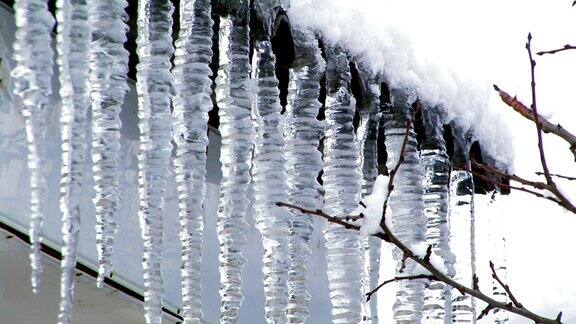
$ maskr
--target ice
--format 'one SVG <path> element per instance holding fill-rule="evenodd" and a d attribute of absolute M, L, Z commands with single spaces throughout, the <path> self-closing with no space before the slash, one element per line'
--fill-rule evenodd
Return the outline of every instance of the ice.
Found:
<path fill-rule="evenodd" d="M 249 208 L 248 193 L 251 180 L 250 173 L 254 137 L 251 118 L 252 92 L 250 78 L 248 7 L 246 3 L 242 2 L 237 6 L 238 13 L 232 16 L 221 17 L 219 33 L 219 61 L 220 65 L 217 80 L 216 97 L 218 101 L 222 142 L 220 161 L 222 165 L 222 177 L 219 208 L 217 219 L 217 228 L 220 245 L 220 269 L 221 323 L 236 323 L 242 303 L 241 280 L 241 273 L 246 261 L 242 254 L 246 239 L 247 224 L 244 219 Z"/>
<path fill-rule="evenodd" d="M 453 273 L 451 262 L 453 258 L 450 251 L 449 242 L 449 232 L 447 224 L 450 172 L 451 168 L 449 158 L 446 152 L 446 147 L 443 136 L 443 125 L 441 121 L 441 110 L 436 107 L 425 107 L 422 112 L 424 123 L 426 139 L 422 146 L 421 158 L 424 169 L 423 189 L 424 193 L 424 214 L 428 219 L 426 235 L 427 244 L 432 246 L 432 256 L 439 258 L 437 266 L 450 271 L 446 271 L 451 277 Z M 451 318 L 451 289 L 444 283 L 437 281 L 432 281 L 425 293 L 423 311 L 423 316 L 426 322 L 444 324 L 445 320 Z"/>
<path fill-rule="evenodd" d="M 38 292 L 40 284 L 40 276 L 42 272 L 41 253 L 40 249 L 43 236 L 42 229 L 46 189 L 44 164 L 46 141 L 47 122 L 50 111 L 48 99 L 51 93 L 51 82 L 53 59 L 53 51 L 51 47 L 51 33 L 54 23 L 54 19 L 48 10 L 46 1 L 40 0 L 19 0 L 14 3 L 15 18 L 17 29 L 13 46 L 15 66 L 11 73 L 13 79 L 14 93 L 20 101 L 25 122 L 27 144 L 28 148 L 28 166 L 30 174 L 30 227 L 29 232 L 31 247 L 31 285 L 34 293 Z"/>
<path fill-rule="evenodd" d="M 145 318 L 147 323 L 160 323 L 162 318 L 162 307 L 163 285 L 161 270 L 163 235 L 163 211 L 167 180 L 167 170 L 172 149 L 171 114 L 172 85 L 171 64 L 170 60 L 174 51 L 172 43 L 172 15 L 174 8 L 170 0 L 143 0 L 138 3 L 138 27 L 137 50 L 139 61 L 137 68 L 137 87 L 139 99 L 138 111 L 140 134 L 140 151 L 138 157 L 140 207 L 139 212 L 140 225 L 144 244 L 143 271 L 145 292 L 144 299 Z"/>
<path fill-rule="evenodd" d="M 296 59 L 290 71 L 290 77 L 286 111 L 284 115 L 284 128 L 286 169 L 288 189 L 288 202 L 305 208 L 316 209 L 321 208 L 320 197 L 324 189 L 317 182 L 318 175 L 324 165 L 318 148 L 320 139 L 323 135 L 325 124 L 316 118 L 321 105 L 318 100 L 320 91 L 320 81 L 324 71 L 325 63 L 321 56 L 317 40 L 311 32 L 294 29 L 293 34 L 296 53 Z M 311 253 L 309 246 L 313 229 L 313 222 L 311 216 L 292 210 L 293 217 L 293 224 L 290 236 L 290 242 L 291 266 L 289 274 L 289 291 L 290 295 L 287 310 L 287 316 L 290 323 L 304 323 L 309 314 L 310 295 L 308 291 L 306 280 L 307 271 L 306 264 Z"/>
<path fill-rule="evenodd" d="M 366 98 L 360 108 L 360 127 L 358 128 L 357 135 L 361 142 L 362 168 L 362 197 L 363 199 L 372 193 L 372 187 L 378 173 L 378 136 L 380 121 L 380 85 L 378 76 L 366 71 L 361 65 L 358 70 L 362 73 L 362 81 Z M 366 233 L 361 230 L 360 235 L 363 239 L 363 243 L 365 263 L 364 293 L 368 293 L 372 288 L 378 286 L 378 276 L 380 257 L 380 246 L 382 242 L 378 238 L 366 237 Z M 364 318 L 369 322 L 378 323 L 377 310 L 377 296 L 374 296 L 365 310 Z M 375 226 L 379 227 L 379 218 L 377 224 L 373 224 L 375 220 L 372 221 L 371 228 Z M 367 228 L 368 222 L 364 221 L 362 227 Z"/>
<path fill-rule="evenodd" d="M 277 207 L 275 202 L 286 202 L 288 195 L 286 181 L 284 146 L 280 113 L 282 109 L 279 96 L 278 81 L 275 75 L 275 57 L 272 51 L 271 41 L 265 40 L 256 43 L 254 50 L 253 75 L 257 88 L 253 109 L 254 128 L 256 133 L 252 172 L 254 193 L 254 206 L 256 225 L 262 235 L 264 250 L 262 271 L 264 275 L 265 311 L 267 323 L 287 323 L 285 310 L 288 303 L 288 274 L 290 267 L 290 260 L 289 239 L 292 222 L 292 216 L 286 208 Z"/>
<path fill-rule="evenodd" d="M 276 17 L 276 13 L 279 8 L 286 10 L 290 4 L 290 0 L 261 0 L 259 1 L 254 1 L 253 4 L 255 11 L 258 15 L 259 21 L 262 25 L 263 30 L 263 34 L 267 37 L 273 34 L 274 25 Z"/>
<path fill-rule="evenodd" d="M 473 287 L 473 276 L 475 272 L 474 214 L 474 186 L 468 158 L 471 143 L 467 135 L 456 127 L 453 131 L 454 143 L 453 169 L 450 179 L 450 213 L 449 217 L 450 237 L 450 249 L 455 255 L 454 269 L 455 273 L 454 280 L 468 287 Z M 474 323 L 476 319 L 475 302 L 473 297 L 461 294 L 453 288 L 452 295 L 453 312 L 452 321 L 462 323 Z"/>
<path fill-rule="evenodd" d="M 491 194 L 491 198 L 488 204 L 489 215 L 481 215 L 488 218 L 488 224 L 490 248 L 490 260 L 494 263 L 496 272 L 503 281 L 507 283 L 507 271 L 506 248 L 506 238 L 504 232 L 504 219 L 505 215 L 502 211 L 504 206 L 500 190 L 496 189 Z M 501 309 L 495 309 L 486 317 L 497 324 L 504 324 L 509 322 L 509 312 Z M 492 278 L 492 297 L 497 300 L 509 303 L 509 299 L 503 287 L 498 283 L 496 279 Z"/>
<path fill-rule="evenodd" d="M 128 52 L 124 47 L 128 27 L 124 21 L 126 17 L 125 9 L 128 3 L 123 0 L 110 1 L 106 0 L 88 0 L 88 19 L 91 32 L 91 42 L 89 50 L 89 59 L 92 108 L 92 168 L 95 185 L 94 190 L 95 194 L 93 201 L 95 209 L 96 227 L 96 240 L 98 255 L 98 276 L 97 285 L 101 288 L 105 277 L 111 275 L 114 236 L 116 232 L 116 225 L 115 218 L 118 210 L 119 200 L 119 178 L 120 134 L 121 122 L 119 116 L 124 97 L 128 90 L 127 80 L 128 62 Z"/>
<path fill-rule="evenodd" d="M 90 32 L 87 20 L 87 5 L 86 0 L 58 0 L 57 5 L 57 15 L 58 27 L 57 41 L 60 87 L 60 95 L 62 99 L 61 117 L 62 155 L 60 208 L 62 215 L 62 231 L 64 245 L 62 249 L 60 301 L 58 323 L 72 323 L 71 310 L 74 301 L 74 284 L 77 250 L 80 233 L 80 196 L 83 191 L 84 164 L 87 146 L 86 128 L 87 124 L 87 114 L 89 106 L 88 75 L 89 71 L 88 62 L 88 52 L 90 41 Z"/>
<path fill-rule="evenodd" d="M 176 144 L 176 156 L 174 160 L 178 195 L 178 204 L 180 227 L 180 239 L 182 247 L 182 263 L 181 267 L 182 283 L 182 300 L 183 304 L 182 315 L 186 323 L 200 322 L 202 315 L 202 298 L 201 275 L 203 228 L 203 208 L 206 192 L 206 168 L 208 137 L 208 112 L 214 107 L 211 99 L 212 71 L 209 65 L 212 60 L 212 37 L 211 0 L 181 0 L 180 5 L 180 30 L 176 46 L 173 72 L 175 93 L 173 100 L 173 112 L 174 140 Z"/>
<path fill-rule="evenodd" d="M 292 0 L 288 11 L 292 25 L 317 32 L 327 44 L 340 46 L 359 62 L 363 63 L 375 73 L 383 72 L 384 79 L 392 89 L 414 88 L 418 93 L 419 98 L 425 105 L 434 106 L 441 104 L 445 110 L 445 123 L 453 120 L 465 129 L 471 128 L 486 151 L 507 165 L 512 163 L 513 151 L 510 141 L 503 140 L 511 137 L 509 129 L 495 106 L 488 103 L 492 94 L 491 83 L 479 78 L 472 79 L 470 75 L 477 76 L 481 73 L 467 73 L 460 71 L 466 68 L 481 66 L 483 64 L 470 64 L 470 58 L 465 55 L 453 54 L 463 46 L 439 46 L 435 43 L 442 41 L 434 33 L 423 31 L 441 25 L 435 15 L 425 14 L 431 11 L 450 8 L 458 4 L 451 2 L 432 5 L 427 1 L 362 0 L 353 1 L 342 0 Z M 415 15 L 422 21 L 426 21 L 430 28 L 419 28 L 420 24 L 413 24 Z M 415 13 L 413 8 L 428 8 Z M 424 42 L 430 43 L 427 47 L 419 46 Z M 453 25 L 443 26 L 453 30 Z M 440 51 L 443 55 L 433 55 Z M 485 57 L 475 57 L 481 61 Z M 457 65 L 455 61 L 466 63 Z"/>
<path fill-rule="evenodd" d="M 361 177 L 358 165 L 359 146 L 354 134 L 353 121 L 355 110 L 355 101 L 348 88 L 351 78 L 346 54 L 340 48 L 328 47 L 327 51 L 326 85 L 327 83 L 326 114 L 327 129 L 324 144 L 324 156 L 325 166 L 322 178 L 325 189 L 325 210 L 328 214 L 341 217 L 346 216 L 355 210 L 360 197 L 360 187 Z M 358 233 L 344 228 L 339 224 L 329 223 L 324 230 L 324 236 L 326 241 L 329 288 L 332 306 L 332 323 L 356 323 L 361 321 L 361 309 L 364 297 L 362 292 L 363 284 L 362 280 L 363 264 Z"/>
<path fill-rule="evenodd" d="M 416 134 L 410 130 L 404 153 L 404 160 L 395 177 L 394 184 L 394 190 L 390 193 L 389 204 L 392 212 L 387 216 L 387 220 L 391 219 L 391 229 L 397 238 L 408 246 L 415 246 L 425 242 L 426 219 L 423 215 L 423 195 L 422 186 L 423 172 L 417 147 Z M 387 164 L 388 170 L 393 170 L 399 160 L 401 150 L 406 134 L 407 119 L 412 110 L 411 106 L 415 98 L 406 91 L 394 91 L 391 96 L 392 106 L 387 106 L 383 113 L 383 119 L 385 130 L 385 142 L 388 154 Z M 410 280 L 397 283 L 397 298 L 393 307 L 395 320 L 399 322 L 420 322 L 422 315 L 423 297 L 426 280 Z M 411 260 L 406 260 L 404 271 L 396 275 L 412 275 L 417 265 Z M 399 271 L 403 254 L 399 249 L 394 249 L 394 258 L 398 264 L 397 271 Z"/>

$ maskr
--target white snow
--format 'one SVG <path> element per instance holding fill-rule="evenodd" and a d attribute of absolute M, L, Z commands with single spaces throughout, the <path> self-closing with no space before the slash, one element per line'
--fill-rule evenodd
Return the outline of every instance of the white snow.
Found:
<path fill-rule="evenodd" d="M 493 94 L 492 81 L 478 76 L 485 66 L 475 53 L 479 46 L 464 46 L 463 41 L 472 36 L 465 33 L 470 28 L 467 23 L 454 29 L 455 23 L 464 18 L 452 15 L 450 10 L 463 9 L 466 17 L 475 15 L 474 5 L 463 5 L 455 0 L 436 2 L 414 0 L 410 1 L 372 0 L 293 0 L 289 11 L 291 22 L 295 25 L 314 30 L 327 42 L 342 46 L 350 55 L 376 73 L 383 71 L 390 88 L 406 89 L 415 93 L 428 106 L 442 105 L 446 112 L 446 122 L 453 120 L 466 130 L 471 128 L 485 151 L 501 163 L 509 165 L 513 158 L 513 151 L 509 141 L 510 133 L 495 107 L 488 103 Z M 470 58 L 478 58 L 479 62 L 473 62 Z"/>
<path fill-rule="evenodd" d="M 380 175 L 376 178 L 371 194 L 362 200 L 366 207 L 360 206 L 354 214 L 358 214 L 362 212 L 364 216 L 360 231 L 360 236 L 365 237 L 382 232 L 380 227 L 380 223 L 382 215 L 384 202 L 388 195 L 388 189 L 389 177 L 386 175 Z"/>

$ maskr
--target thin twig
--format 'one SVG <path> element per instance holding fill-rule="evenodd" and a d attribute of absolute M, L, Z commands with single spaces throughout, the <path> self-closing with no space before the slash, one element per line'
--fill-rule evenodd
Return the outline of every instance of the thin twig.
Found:
<path fill-rule="evenodd" d="M 548 184 L 551 184 L 553 181 L 550 174 L 545 155 L 542 134 L 542 126 L 540 122 L 538 122 L 539 116 L 537 106 L 536 90 L 535 73 L 536 62 L 533 58 L 532 54 L 531 45 L 532 36 L 529 32 L 528 36 L 526 46 L 530 62 L 531 72 L 531 86 L 532 102 L 531 107 L 537 131 L 538 145 L 540 158 L 544 174 Z"/>
<path fill-rule="evenodd" d="M 398 161 L 393 169 L 389 174 L 388 190 L 388 194 L 385 199 L 383 207 L 382 215 L 380 225 L 382 229 L 385 223 L 386 217 L 386 211 L 388 206 L 389 200 L 390 195 L 394 188 L 394 180 L 397 173 L 401 165 L 404 161 L 405 152 L 409 139 L 410 130 L 413 128 L 411 116 L 407 121 L 405 134 L 401 148 Z"/>
<path fill-rule="evenodd" d="M 360 226 L 346 222 L 346 218 L 341 218 L 332 216 L 325 213 L 320 209 L 314 210 L 307 209 L 291 204 L 283 202 L 277 202 L 275 206 L 282 207 L 286 207 L 297 210 L 304 214 L 313 215 L 318 216 L 327 220 L 334 223 L 341 225 L 347 229 L 360 230 Z M 353 217 L 352 215 L 348 217 Z"/>
<path fill-rule="evenodd" d="M 503 102 L 513 109 L 522 116 L 534 122 L 538 121 L 545 133 L 551 133 L 561 138 L 569 144 L 569 148 L 573 155 L 576 162 L 576 135 L 572 134 L 559 124 L 554 125 L 542 116 L 538 115 L 537 119 L 534 119 L 534 112 L 515 97 L 513 97 L 505 91 L 500 88 L 496 85 L 494 85 L 495 90 L 498 92 Z"/>
<path fill-rule="evenodd" d="M 472 165 L 486 172 L 490 173 L 499 177 L 518 182 L 524 185 L 530 186 L 542 190 L 547 190 L 547 184 L 542 182 L 533 181 L 525 179 L 514 174 L 511 175 L 503 172 L 494 167 L 476 162 L 473 158 L 471 160 Z"/>
<path fill-rule="evenodd" d="M 558 174 L 554 174 L 553 173 L 549 174 L 553 177 L 555 177 L 560 178 L 572 181 L 576 181 L 576 177 L 572 177 Z M 535 174 L 539 175 L 543 175 L 543 173 L 541 172 L 535 172 Z"/>
<path fill-rule="evenodd" d="M 493 309 L 492 305 L 488 304 L 481 312 L 477 319 L 478 320 L 482 319 L 483 317 L 489 314 L 489 312 L 493 310 L 494 308 Z"/>
<path fill-rule="evenodd" d="M 561 201 L 555 198 L 550 196 L 546 196 L 543 194 L 524 187 L 520 187 L 500 182 L 497 181 L 493 179 L 475 171 L 473 171 L 474 176 L 489 182 L 495 185 L 504 187 L 505 188 L 512 190 L 516 190 L 528 193 L 540 198 L 546 199 L 558 204 L 559 205 L 563 207 L 565 207 L 564 206 Z"/>
<path fill-rule="evenodd" d="M 538 122 L 535 122 L 537 130 L 538 140 L 538 145 L 544 176 L 548 185 L 548 190 L 558 198 L 564 205 L 569 206 L 572 212 L 576 212 L 576 207 L 570 201 L 558 188 L 551 175 L 548 167 L 544 150 L 544 147 L 542 135 L 542 124 Z M 537 108 L 536 92 L 535 71 L 536 63 L 533 58 L 531 48 L 531 43 L 532 37 L 529 32 L 526 48 L 529 56 L 531 68 L 531 79 L 532 101 L 531 109 L 532 109 L 535 121 L 538 121 L 538 115 L 539 116 Z"/>
<path fill-rule="evenodd" d="M 576 49 L 576 46 L 568 44 L 567 43 L 564 47 L 556 49 L 545 51 L 541 51 L 536 54 L 540 56 L 547 54 L 555 54 L 559 52 Z"/>
<path fill-rule="evenodd" d="M 434 280 L 435 278 L 434 276 L 430 275 L 425 275 L 421 274 L 421 275 L 406 276 L 400 277 L 395 277 L 391 279 L 387 280 L 383 282 L 371 291 L 366 294 L 367 298 L 367 301 L 370 301 L 371 297 L 375 293 L 381 288 L 387 284 L 397 281 L 406 280 L 412 280 L 423 279 Z"/>
<path fill-rule="evenodd" d="M 514 174 L 510 175 L 503 172 L 491 166 L 479 163 L 474 160 L 471 160 L 472 165 L 478 169 L 496 176 L 512 181 L 518 182 L 525 186 L 533 187 L 535 189 L 548 191 L 553 196 L 548 196 L 524 187 L 519 187 L 497 181 L 480 173 L 473 170 L 473 174 L 477 177 L 496 185 L 507 188 L 521 191 L 532 194 L 532 195 L 549 200 L 559 205 L 569 211 L 576 214 L 576 206 L 567 198 L 561 193 L 554 182 L 551 183 L 553 184 L 528 180 Z"/>
<path fill-rule="evenodd" d="M 494 265 L 492 261 L 490 261 L 489 264 L 490 268 L 492 272 L 492 276 L 502 287 L 506 292 L 508 296 L 512 302 L 515 306 L 520 308 L 524 308 L 524 307 L 516 298 L 513 294 L 509 286 L 503 282 L 496 272 Z"/>

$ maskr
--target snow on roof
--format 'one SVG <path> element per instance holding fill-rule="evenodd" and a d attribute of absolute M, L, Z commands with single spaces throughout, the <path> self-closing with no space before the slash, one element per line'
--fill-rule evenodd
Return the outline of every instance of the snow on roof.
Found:
<path fill-rule="evenodd" d="M 499 165 L 508 166 L 514 161 L 509 129 L 496 108 L 490 105 L 490 98 L 493 94 L 492 82 L 484 81 L 478 75 L 482 69 L 481 62 L 474 62 L 450 53 L 455 47 L 462 46 L 460 38 L 440 37 L 436 45 L 430 40 L 436 32 L 440 32 L 448 28 L 458 29 L 457 19 L 448 22 L 442 20 L 450 16 L 449 12 L 439 16 L 431 14 L 431 10 L 447 9 L 451 6 L 463 6 L 454 0 L 429 3 L 431 1 L 401 1 L 381 0 L 292 0 L 289 14 L 292 26 L 311 29 L 320 35 L 325 42 L 341 46 L 361 64 L 374 73 L 382 72 L 390 88 L 414 91 L 427 107 L 439 105 L 445 109 L 445 123 L 454 121 L 465 131 L 470 129 L 486 154 L 490 155 Z M 473 5 L 467 4 L 468 8 L 473 15 Z M 422 26 L 430 26 L 430 30 L 424 32 Z M 428 20 L 415 22 L 418 18 Z M 445 28 L 437 27 L 442 24 Z"/>

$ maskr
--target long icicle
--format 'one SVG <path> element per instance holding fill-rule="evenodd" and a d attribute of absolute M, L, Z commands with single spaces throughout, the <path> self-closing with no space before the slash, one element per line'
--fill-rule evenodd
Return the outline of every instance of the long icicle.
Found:
<path fill-rule="evenodd" d="M 501 279 L 506 282 L 507 271 L 506 252 L 506 237 L 504 233 L 505 226 L 504 219 L 505 215 L 503 211 L 503 197 L 499 188 L 496 188 L 492 193 L 488 208 L 490 215 L 482 215 L 488 218 L 489 241 L 491 242 L 490 254 L 490 258 L 494 263 L 496 272 Z M 494 309 L 488 317 L 494 324 L 505 324 L 509 322 L 509 312 L 501 309 Z M 495 299 L 510 302 L 506 292 L 496 279 L 492 278 L 492 295 Z M 503 168 L 498 168 L 502 170 Z"/>
<path fill-rule="evenodd" d="M 87 144 L 86 132 L 87 114 L 89 106 L 88 79 L 88 51 L 90 43 L 90 31 L 87 20 L 87 5 L 86 0 L 58 0 L 57 5 L 57 14 L 58 28 L 57 43 L 59 70 L 60 90 L 62 101 L 61 115 L 62 155 L 60 208 L 62 215 L 62 230 L 64 245 L 62 250 L 60 300 L 58 323 L 72 323 L 71 310 L 73 304 L 75 269 L 80 228 L 79 199 L 83 188 L 84 166 Z"/>
<path fill-rule="evenodd" d="M 278 81 L 275 75 L 275 59 L 270 41 L 266 40 L 256 43 L 254 50 L 253 75 L 257 87 L 253 110 L 253 117 L 256 134 L 252 173 L 254 193 L 254 207 L 256 226 L 261 233 L 264 250 L 262 271 L 264 276 L 265 308 L 266 323 L 287 323 L 285 310 L 288 303 L 288 275 L 290 264 L 289 236 L 292 222 L 291 215 L 287 210 L 276 206 L 277 202 L 287 201 L 287 192 L 284 151 L 284 140 L 281 130 L 281 109 L 278 85 Z"/>
<path fill-rule="evenodd" d="M 324 150 L 324 158 L 325 164 L 323 178 L 325 190 L 325 209 L 328 214 L 342 216 L 348 215 L 357 208 L 360 196 L 360 184 L 361 178 L 358 166 L 359 147 L 355 135 L 352 121 L 355 113 L 355 101 L 350 92 L 349 87 L 351 78 L 346 54 L 338 48 L 328 47 L 327 54 L 326 82 L 327 86 L 326 109 L 326 118 L 327 126 Z M 359 234 L 346 229 L 339 225 L 330 223 L 324 229 L 327 250 L 326 254 L 330 295 L 332 306 L 332 322 L 337 323 L 357 323 L 361 321 L 361 309 L 364 298 L 362 291 L 363 258 L 361 254 Z"/>
<path fill-rule="evenodd" d="M 439 107 L 426 107 L 422 112 L 426 136 L 421 151 L 421 158 L 424 169 L 423 189 L 424 193 L 424 214 L 428 219 L 426 232 L 427 244 L 432 246 L 432 252 L 441 257 L 449 275 L 454 275 L 453 263 L 454 259 L 449 246 L 449 231 L 447 222 L 449 187 L 451 166 L 446 150 L 446 146 L 443 136 L 443 125 L 441 121 L 442 112 Z M 452 304 L 450 287 L 440 281 L 432 281 L 424 294 L 423 319 L 428 323 L 444 324 L 451 321 L 451 312 Z"/>
<path fill-rule="evenodd" d="M 170 142 L 172 137 L 171 130 L 171 99 L 172 89 L 171 60 L 174 50 L 172 43 L 172 14 L 174 9 L 170 0 L 141 0 L 138 7 L 138 26 L 137 51 L 139 58 L 137 77 L 137 88 L 139 96 L 139 105 L 140 151 L 138 156 L 140 209 L 139 213 L 140 225 L 144 244 L 143 271 L 145 291 L 144 302 L 146 323 L 160 323 L 162 316 L 163 283 L 161 273 L 161 268 L 163 241 L 163 219 L 164 197 L 166 191 L 167 173 L 172 146 Z"/>
<path fill-rule="evenodd" d="M 47 122 L 50 113 L 49 104 L 49 97 L 51 93 L 51 81 L 53 61 L 53 51 L 51 45 L 51 32 L 54 24 L 54 20 L 48 9 L 46 0 L 16 0 L 14 4 L 16 28 L 14 47 L 14 54 L 15 67 L 11 73 L 14 83 L 14 94 L 19 97 L 25 122 L 28 151 L 28 166 L 30 174 L 30 227 L 29 231 L 31 247 L 30 259 L 32 272 L 31 277 L 31 285 L 34 293 L 38 292 L 40 284 L 40 276 L 42 272 L 41 244 L 43 237 L 42 231 L 46 185 L 44 166 L 45 145 Z"/>
<path fill-rule="evenodd" d="M 201 284 L 201 269 L 203 230 L 203 207 L 206 191 L 206 151 L 208 143 L 208 113 L 213 107 L 211 97 L 212 71 L 209 66 L 212 59 L 212 37 L 211 0 L 181 0 L 180 5 L 180 31 L 176 46 L 173 73 L 174 77 L 175 95 L 173 100 L 174 112 L 174 140 L 176 144 L 176 157 L 174 161 L 178 194 L 178 200 L 182 264 L 181 268 L 182 282 L 183 316 L 185 323 L 197 323 L 202 319 Z"/>
<path fill-rule="evenodd" d="M 458 282 L 472 286 L 475 269 L 474 236 L 474 186 L 470 167 L 469 154 L 471 142 L 462 129 L 453 124 L 454 151 L 453 168 L 450 179 L 450 213 L 449 217 L 450 235 L 450 249 L 455 255 L 454 269 L 455 273 L 454 280 Z M 452 295 L 452 322 L 457 323 L 476 323 L 475 303 L 474 298 L 468 295 L 464 296 L 454 289 Z"/>
<path fill-rule="evenodd" d="M 364 82 L 366 96 L 365 101 L 362 105 L 360 113 L 360 127 L 358 131 L 358 137 L 361 141 L 362 167 L 362 198 L 371 194 L 374 183 L 378 174 L 378 135 L 381 116 L 380 111 L 380 85 L 377 77 L 370 77 L 369 73 L 364 70 L 364 74 L 368 79 Z M 381 240 L 368 236 L 363 243 L 365 258 L 365 284 L 364 293 L 367 293 L 378 285 L 380 264 Z M 377 308 L 377 296 L 373 295 L 368 305 L 366 312 L 366 321 L 370 323 L 378 323 Z"/>
<path fill-rule="evenodd" d="M 250 172 L 254 137 L 251 118 L 252 92 L 250 85 L 249 34 L 248 4 L 243 1 L 237 7 L 237 14 L 220 18 L 219 45 L 219 58 L 220 66 L 218 72 L 216 94 L 218 102 L 222 140 L 221 155 L 222 175 L 219 209 L 217 219 L 217 232 L 220 245 L 221 314 L 220 323 L 235 323 L 238 319 L 243 297 L 241 290 L 241 273 L 246 261 L 242 254 L 246 239 L 247 224 L 244 219 L 248 211 L 249 203 L 247 196 L 251 179 Z"/>
<path fill-rule="evenodd" d="M 425 228 L 426 220 L 423 214 L 422 180 L 423 176 L 415 133 L 411 130 L 409 134 L 409 139 L 404 154 L 404 161 L 398 171 L 394 185 L 394 191 L 390 194 L 389 203 L 391 211 L 392 230 L 401 241 L 410 246 L 422 244 L 425 240 Z M 385 142 L 388 153 L 387 166 L 391 171 L 397 163 L 406 132 L 407 121 L 411 114 L 412 104 L 416 98 L 404 92 L 409 90 L 397 90 L 392 92 L 392 105 L 384 108 L 391 108 L 384 111 L 383 116 L 385 131 Z M 398 290 L 396 294 L 396 300 L 393 306 L 394 318 L 398 323 L 413 323 L 420 322 L 422 315 L 423 296 L 426 283 L 420 280 L 404 280 L 397 283 Z M 403 255 L 398 249 L 394 249 L 394 259 L 398 262 L 397 275 L 408 276 L 414 273 L 417 264 L 409 260 L 405 261 L 405 269 L 400 273 Z"/>
<path fill-rule="evenodd" d="M 323 190 L 317 180 L 323 165 L 321 154 L 318 148 L 320 139 L 323 135 L 325 126 L 317 117 L 321 105 L 319 101 L 320 83 L 325 67 L 325 63 L 321 56 L 317 40 L 311 32 L 294 29 L 293 34 L 296 53 L 296 59 L 290 71 L 289 87 L 286 110 L 284 117 L 284 128 L 286 167 L 288 190 L 288 202 L 305 208 L 316 209 L 320 208 L 320 195 Z M 311 253 L 309 245 L 313 228 L 313 221 L 310 216 L 291 210 L 294 216 L 290 237 L 291 268 L 289 275 L 289 303 L 286 311 L 289 323 L 304 323 L 309 314 L 310 295 L 308 291 L 306 280 L 307 269 L 306 264 Z"/>
<path fill-rule="evenodd" d="M 126 16 L 125 9 L 128 3 L 124 0 L 88 0 L 88 18 L 92 36 L 89 53 L 90 78 L 92 107 L 92 148 L 93 174 L 95 185 L 93 202 L 95 207 L 96 227 L 96 240 L 98 256 L 98 273 L 97 286 L 102 287 L 104 278 L 112 274 L 112 256 L 116 224 L 115 219 L 118 209 L 119 199 L 119 170 L 120 136 L 121 121 L 119 116 L 124 97 L 128 90 L 127 80 L 128 62 L 129 53 L 124 47 L 128 27 L 125 22 Z"/>

